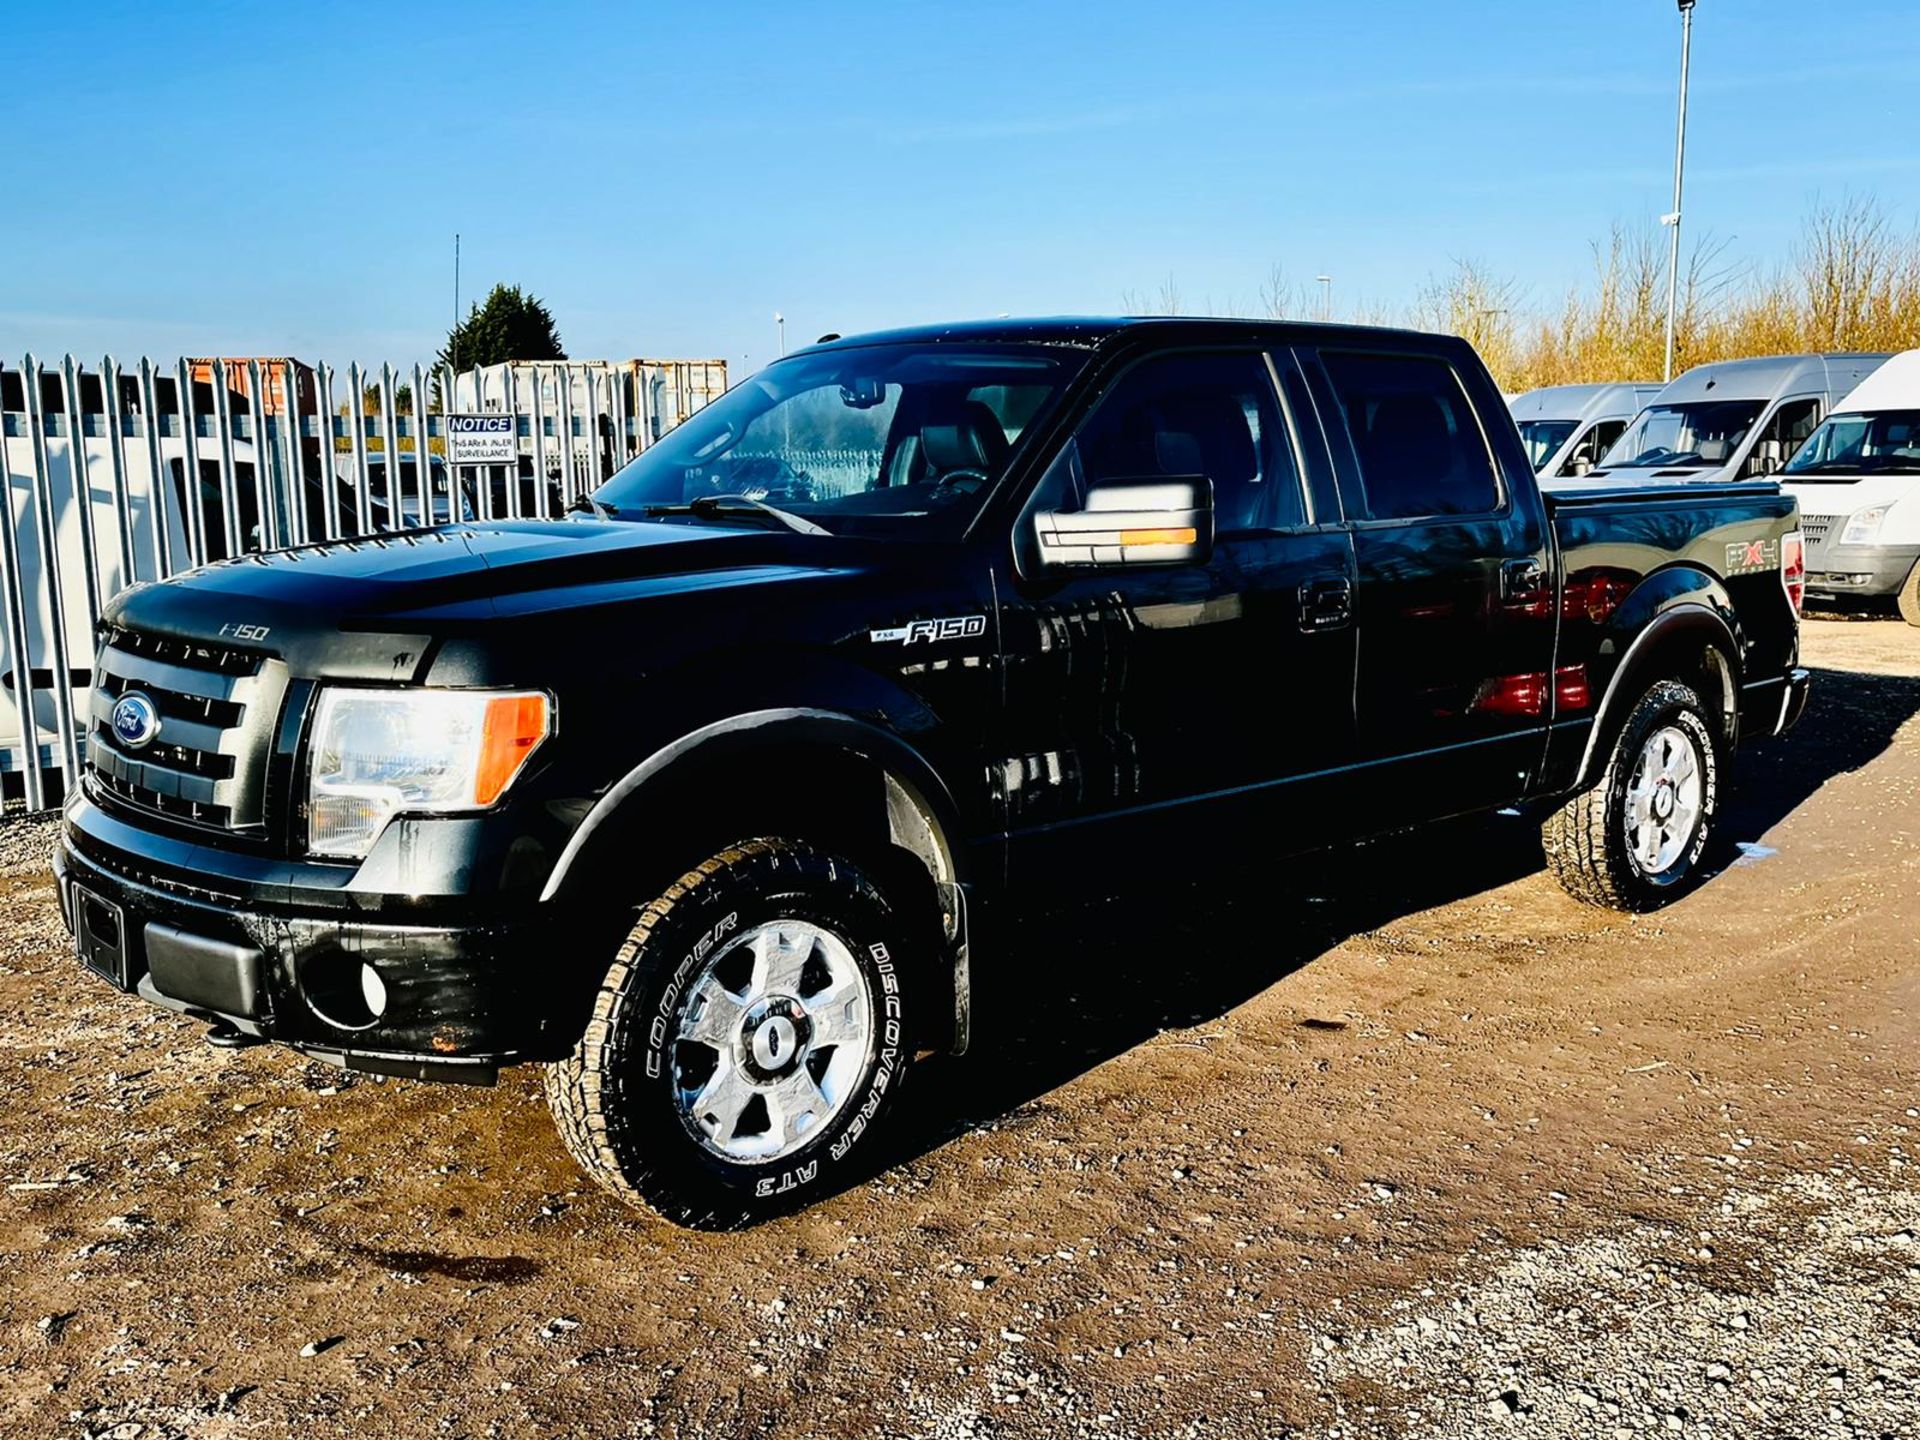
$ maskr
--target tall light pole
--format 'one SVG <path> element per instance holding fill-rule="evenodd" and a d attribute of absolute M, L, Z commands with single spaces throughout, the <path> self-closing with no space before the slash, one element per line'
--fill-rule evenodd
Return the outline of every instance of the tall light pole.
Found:
<path fill-rule="evenodd" d="M 1326 274 L 1320 274 L 1315 277 L 1317 282 L 1322 286 L 1323 293 L 1322 310 L 1321 320 L 1331 320 L 1331 287 L 1333 276 Z"/>
<path fill-rule="evenodd" d="M 785 333 L 785 318 L 783 313 L 776 311 L 773 317 L 777 327 L 779 355 L 784 356 L 786 352 Z"/>
<path fill-rule="evenodd" d="M 1682 22 L 1682 45 L 1672 211 L 1661 219 L 1670 230 L 1670 252 L 1665 333 L 1664 381 L 1671 381 L 1674 369 L 1676 308 L 1686 129 L 1687 120 L 1692 14 L 1696 0 L 1677 0 Z"/>

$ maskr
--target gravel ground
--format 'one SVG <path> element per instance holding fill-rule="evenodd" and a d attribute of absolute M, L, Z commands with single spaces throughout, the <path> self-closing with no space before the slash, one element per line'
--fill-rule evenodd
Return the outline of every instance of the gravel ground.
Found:
<path fill-rule="evenodd" d="M 31 1436 L 934 1436 L 951 1437 L 1920 1436 L 1920 1188 L 1911 1169 L 1920 1085 L 1920 633 L 1891 621 L 1809 624 L 1818 698 L 1798 734 L 1743 755 L 1720 875 L 1657 917 L 1620 917 L 1575 906 L 1541 874 L 1537 840 L 1515 820 L 1453 825 L 1330 857 L 1055 916 L 982 974 L 984 1043 L 973 1057 L 924 1067 L 887 1172 L 800 1215 L 733 1236 L 690 1235 L 626 1211 L 580 1181 L 552 1136 L 532 1073 L 483 1092 L 356 1079 L 273 1049 L 217 1052 L 188 1023 L 104 991 L 67 958 L 44 862 L 52 827 L 23 820 L 0 829 L 0 1435 Z"/>

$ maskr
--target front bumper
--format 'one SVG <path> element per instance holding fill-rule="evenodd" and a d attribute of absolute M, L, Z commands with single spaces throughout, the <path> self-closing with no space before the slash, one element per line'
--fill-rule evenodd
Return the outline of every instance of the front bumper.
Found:
<path fill-rule="evenodd" d="M 421 923 L 411 915 L 303 904 L 286 863 L 260 862 L 260 875 L 211 874 L 189 854 L 206 850 L 133 829 L 82 797 L 68 807 L 54 864 L 63 915 L 84 964 L 130 994 L 354 1070 L 424 1079 L 490 1084 L 505 1063 L 549 1056 L 556 1050 L 553 995 L 530 994 L 532 934 L 553 945 L 552 917 L 496 918 L 473 924 Z"/>
<path fill-rule="evenodd" d="M 1897 594 L 1920 559 L 1920 546 L 1830 544 L 1809 550 L 1807 584 L 1809 592 L 1825 597 L 1853 596 L 1885 597 Z"/>

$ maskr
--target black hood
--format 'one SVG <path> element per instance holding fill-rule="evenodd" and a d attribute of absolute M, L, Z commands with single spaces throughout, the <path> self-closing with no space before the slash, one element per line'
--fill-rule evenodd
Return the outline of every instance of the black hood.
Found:
<path fill-rule="evenodd" d="M 450 627 L 496 617 L 501 599 L 520 612 L 540 596 L 631 582 L 670 592 L 682 575 L 708 589 L 729 570 L 759 580 L 771 570 L 791 574 L 843 570 L 857 553 L 871 555 L 871 542 L 705 523 L 500 520 L 402 532 L 214 562 L 165 582 L 139 585 L 122 592 L 107 606 L 106 623 L 262 650 L 301 668 L 302 652 L 325 637 L 329 670 L 338 671 L 342 637 L 365 636 L 367 659 L 382 678 L 393 678 L 403 653 L 416 662 L 429 639 Z"/>

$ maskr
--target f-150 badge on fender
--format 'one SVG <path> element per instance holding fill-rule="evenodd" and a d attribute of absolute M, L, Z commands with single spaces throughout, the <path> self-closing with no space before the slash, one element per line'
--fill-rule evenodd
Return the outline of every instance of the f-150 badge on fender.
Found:
<path fill-rule="evenodd" d="M 906 625 L 870 631 L 870 640 L 875 643 L 899 642 L 910 646 L 916 642 L 973 638 L 983 635 L 986 627 L 986 618 L 983 614 L 930 620 L 915 620 Z"/>
<path fill-rule="evenodd" d="M 1726 546 L 1726 574 L 1731 575 L 1749 574 L 1769 570 L 1777 570 L 1780 565 L 1779 541 L 1775 540 L 1731 541 Z"/>

